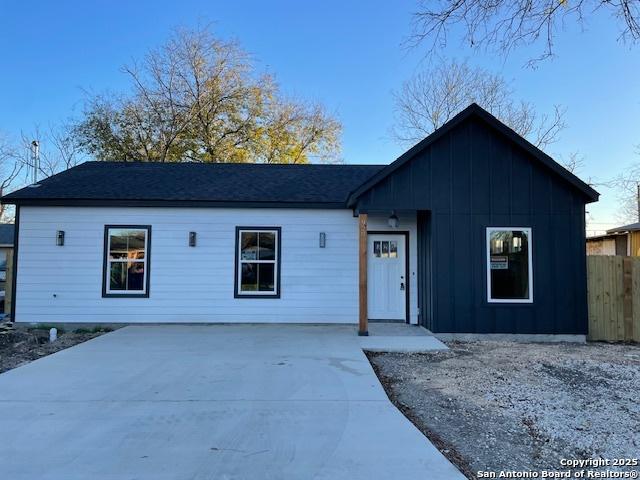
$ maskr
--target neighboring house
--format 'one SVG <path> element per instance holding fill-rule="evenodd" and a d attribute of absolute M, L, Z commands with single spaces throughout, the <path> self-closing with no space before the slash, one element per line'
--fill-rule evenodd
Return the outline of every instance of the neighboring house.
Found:
<path fill-rule="evenodd" d="M 629 248 L 628 233 L 608 233 L 601 235 L 593 236 L 586 238 L 586 245 L 587 255 L 610 255 L 629 256 L 628 246 Z"/>
<path fill-rule="evenodd" d="M 388 166 L 360 165 L 312 165 L 116 163 L 88 162 L 6 196 L 2 201 L 16 205 L 18 231 L 16 320 L 20 322 L 248 322 L 357 323 L 365 335 L 369 320 L 403 321 L 420 324 L 438 333 L 587 334 L 585 204 L 598 200 L 598 193 L 474 103 Z"/>
<path fill-rule="evenodd" d="M 0 224 L 0 319 L 8 314 L 11 308 L 11 267 L 13 256 L 14 224 Z"/>
<path fill-rule="evenodd" d="M 640 257 L 640 223 L 635 223 L 618 227 L 607 230 L 606 234 L 587 238 L 587 255 L 611 255 Z"/>

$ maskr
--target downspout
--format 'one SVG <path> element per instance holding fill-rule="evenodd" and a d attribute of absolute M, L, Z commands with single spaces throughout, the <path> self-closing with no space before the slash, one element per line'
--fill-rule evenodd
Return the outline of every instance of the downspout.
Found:
<path fill-rule="evenodd" d="M 12 281 L 12 299 L 10 317 L 11 322 L 16 322 L 16 307 L 17 291 L 16 291 L 18 267 L 18 255 L 19 237 L 20 215 L 20 206 L 16 204 L 16 211 L 14 223 L 14 237 L 13 241 L 14 245 L 13 254 L 13 272 L 11 283 Z"/>

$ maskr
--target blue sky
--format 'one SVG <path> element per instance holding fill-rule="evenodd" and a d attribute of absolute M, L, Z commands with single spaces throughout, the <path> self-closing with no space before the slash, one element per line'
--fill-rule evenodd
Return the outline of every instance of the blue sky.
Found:
<path fill-rule="evenodd" d="M 393 90 L 416 71 L 429 67 L 423 59 L 424 49 L 408 50 L 401 45 L 411 31 L 411 14 L 416 7 L 416 0 L 344 2 L 247 1 L 243 2 L 204 1 L 154 2 L 91 1 L 24 2 L 3 2 L 0 18 L 0 54 L 2 70 L 0 77 L 0 131 L 15 138 L 22 132 L 66 120 L 79 112 L 86 91 L 124 90 L 128 81 L 119 68 L 165 40 L 173 27 L 210 24 L 220 37 L 236 39 L 258 59 L 258 67 L 274 73 L 285 92 L 324 103 L 344 123 L 343 156 L 348 163 L 389 163 L 404 150 L 388 136 L 393 122 Z M 555 103 L 567 107 L 567 129 L 547 153 L 557 157 L 577 150 L 584 156 L 585 166 L 578 174 L 585 179 L 607 180 L 634 162 L 639 162 L 640 127 L 640 45 L 634 48 L 619 42 L 615 22 L 605 14 L 591 19 L 583 31 L 571 24 L 557 37 L 556 58 L 542 63 L 534 70 L 522 67 L 531 51 L 520 51 L 505 60 L 493 54 L 474 52 L 453 41 L 444 54 L 499 72 L 512 81 L 517 97 L 532 102 L 541 112 L 550 111 Z M 617 223 L 617 193 L 601 187 L 601 202 L 589 208 L 592 218 L 591 230 L 600 230 Z"/>

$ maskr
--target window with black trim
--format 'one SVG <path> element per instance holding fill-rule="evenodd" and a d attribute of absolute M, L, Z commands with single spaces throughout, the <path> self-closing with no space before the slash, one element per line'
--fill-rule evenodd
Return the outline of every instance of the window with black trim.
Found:
<path fill-rule="evenodd" d="M 486 239 L 487 245 L 487 302 L 492 303 L 531 303 L 533 299 L 533 280 L 531 228 L 525 227 L 488 227 Z"/>
<path fill-rule="evenodd" d="M 236 227 L 236 267 L 235 290 L 236 297 L 279 297 L 280 291 L 280 253 L 281 227 Z"/>
<path fill-rule="evenodd" d="M 105 229 L 105 253 L 103 279 L 103 296 L 148 296 L 149 290 L 149 267 L 151 226 L 129 226 L 107 225 Z"/>

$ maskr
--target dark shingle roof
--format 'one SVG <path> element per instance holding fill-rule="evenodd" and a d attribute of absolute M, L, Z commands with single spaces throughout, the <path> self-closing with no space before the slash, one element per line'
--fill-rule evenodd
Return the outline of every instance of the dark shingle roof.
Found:
<path fill-rule="evenodd" d="M 0 245 L 13 245 L 14 241 L 14 224 L 0 224 Z"/>
<path fill-rule="evenodd" d="M 301 205 L 310 204 L 344 206 L 350 193 L 385 166 L 381 165 L 311 165 L 231 164 L 114 162 L 87 162 L 41 181 L 38 186 L 26 187 L 3 197 L 3 203 L 30 204 L 46 203 L 53 204 L 86 204 L 112 202 L 135 205 L 147 202 L 186 204 L 211 203 L 261 204 L 265 203 Z"/>

